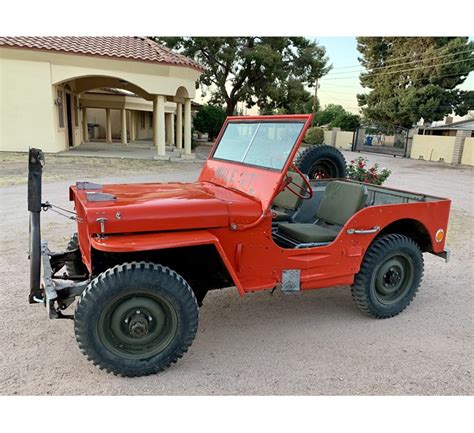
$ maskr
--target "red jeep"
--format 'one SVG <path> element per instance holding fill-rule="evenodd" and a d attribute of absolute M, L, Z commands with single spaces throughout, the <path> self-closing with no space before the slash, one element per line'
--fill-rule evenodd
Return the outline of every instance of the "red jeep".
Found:
<path fill-rule="evenodd" d="M 421 283 L 423 271 L 423 251 L 448 259 L 445 241 L 451 200 L 415 193 L 321 176 L 340 166 L 336 149 L 325 146 L 306 151 L 293 163 L 299 147 L 312 120 L 312 115 L 228 117 L 197 182 L 100 185 L 81 181 L 69 188 L 70 200 L 74 202 L 78 229 L 66 252 L 52 253 L 40 238 L 40 211 L 52 208 L 51 204 L 41 202 L 41 175 L 44 159 L 40 150 L 32 149 L 29 156 L 29 185 L 31 286 L 30 302 L 44 303 L 51 318 L 73 318 L 75 323 L 75 334 L 81 351 L 99 368 L 125 376 L 139 376 L 159 372 L 178 360 L 189 348 L 197 332 L 199 307 L 208 290 L 235 286 L 240 294 L 278 288 L 287 294 L 340 285 L 350 286 L 356 305 L 369 316 L 382 319 L 395 316 L 409 305 Z M 63 313 L 77 298 L 75 315 Z M 314 154 L 320 154 L 316 163 L 307 160 Z"/>

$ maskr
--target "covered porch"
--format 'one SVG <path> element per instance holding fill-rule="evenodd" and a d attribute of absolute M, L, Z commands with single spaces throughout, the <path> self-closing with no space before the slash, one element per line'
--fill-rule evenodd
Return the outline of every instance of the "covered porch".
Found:
<path fill-rule="evenodd" d="M 174 97 L 159 95 L 154 95 L 151 101 L 140 96 L 130 91 L 113 88 L 102 88 L 82 93 L 79 100 L 81 115 L 81 144 L 93 150 L 94 143 L 101 142 L 108 144 L 119 143 L 126 146 L 136 144 L 137 149 L 151 145 L 155 150 L 155 158 L 160 159 L 168 159 L 170 152 L 175 157 L 181 157 L 188 158 L 192 157 L 191 146 L 191 99 L 187 97 L 187 90 L 180 87 Z"/>

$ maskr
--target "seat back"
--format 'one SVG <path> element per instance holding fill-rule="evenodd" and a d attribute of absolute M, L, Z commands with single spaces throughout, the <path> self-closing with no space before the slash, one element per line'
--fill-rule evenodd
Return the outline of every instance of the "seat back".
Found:
<path fill-rule="evenodd" d="M 341 181 L 332 181 L 327 185 L 317 213 L 318 218 L 328 223 L 343 226 L 351 216 L 364 207 L 367 195 L 367 189 L 364 185 Z"/>
<path fill-rule="evenodd" d="M 273 201 L 272 206 L 279 208 L 290 210 L 296 210 L 300 204 L 301 199 L 294 194 L 286 188 L 278 194 Z M 288 176 L 292 176 L 292 182 L 302 188 L 304 188 L 305 182 L 299 174 L 292 172 L 288 172 Z M 295 185 L 291 185 L 291 189 L 297 190 L 297 187 Z"/>

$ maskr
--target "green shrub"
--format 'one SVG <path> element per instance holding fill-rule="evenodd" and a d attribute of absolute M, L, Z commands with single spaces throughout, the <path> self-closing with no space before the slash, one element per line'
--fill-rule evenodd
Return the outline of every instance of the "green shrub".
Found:
<path fill-rule="evenodd" d="M 193 123 L 195 130 L 201 133 L 207 133 L 210 141 L 216 138 L 226 118 L 226 112 L 222 107 L 214 105 L 203 105 L 198 111 L 195 118 L 194 117 Z"/>
<path fill-rule="evenodd" d="M 306 133 L 304 141 L 305 143 L 313 145 L 316 144 L 323 144 L 324 142 L 324 130 L 318 127 L 310 127 Z"/>

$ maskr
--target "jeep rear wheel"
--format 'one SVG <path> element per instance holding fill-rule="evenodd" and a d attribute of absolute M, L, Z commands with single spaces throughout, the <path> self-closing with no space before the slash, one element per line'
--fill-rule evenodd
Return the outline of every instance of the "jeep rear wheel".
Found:
<path fill-rule="evenodd" d="M 334 147 L 326 145 L 316 145 L 306 149 L 299 155 L 295 161 L 295 165 L 305 174 L 311 179 L 344 178 L 347 176 L 346 162 L 342 153 Z"/>
<path fill-rule="evenodd" d="M 81 351 L 98 367 L 122 376 L 142 376 L 156 373 L 163 370 L 183 356 L 193 341 L 197 330 L 198 320 L 198 305 L 192 289 L 182 277 L 167 267 L 145 262 L 134 262 L 120 265 L 108 270 L 92 281 L 81 297 L 76 308 L 75 323 L 75 334 Z"/>
<path fill-rule="evenodd" d="M 387 318 L 395 316 L 405 309 L 415 297 L 423 275 L 423 256 L 419 247 L 411 238 L 397 234 L 390 234 L 375 240 L 366 253 L 359 272 L 356 276 L 352 290 L 353 297 L 360 310 L 370 316 L 377 318 Z"/>

